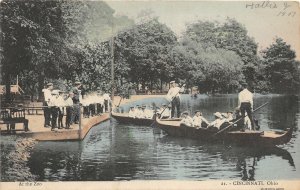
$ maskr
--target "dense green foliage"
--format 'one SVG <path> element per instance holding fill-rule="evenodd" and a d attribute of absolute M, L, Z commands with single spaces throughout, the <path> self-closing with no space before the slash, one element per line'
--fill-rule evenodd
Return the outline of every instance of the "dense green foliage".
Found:
<path fill-rule="evenodd" d="M 171 80 L 177 80 L 189 87 L 196 86 L 200 87 L 200 92 L 218 93 L 229 93 L 239 91 L 240 83 L 246 81 L 258 92 L 295 93 L 299 88 L 299 63 L 295 59 L 295 53 L 283 39 L 277 38 L 274 43 L 261 52 L 261 56 L 257 54 L 257 44 L 254 39 L 248 36 L 246 28 L 234 19 L 228 19 L 223 23 L 201 21 L 188 25 L 182 38 L 178 39 L 172 30 L 165 25 L 160 23 L 157 18 L 148 20 L 138 24 L 124 16 L 115 16 L 114 11 L 105 2 L 83 1 L 49 1 L 41 0 L 25 2 L 3 0 L 1 4 L 1 35 L 2 39 L 1 48 L 1 82 L 8 86 L 18 75 L 23 89 L 29 94 L 34 95 L 40 93 L 46 82 L 53 81 L 70 87 L 75 80 L 81 80 L 87 90 L 94 90 L 99 87 L 106 91 L 111 89 L 111 62 L 115 63 L 115 87 L 119 93 L 125 96 L 129 88 L 135 88 L 141 83 L 143 87 L 147 86 L 151 89 L 160 89 Z M 111 37 L 114 36 L 113 53 L 112 58 Z"/>

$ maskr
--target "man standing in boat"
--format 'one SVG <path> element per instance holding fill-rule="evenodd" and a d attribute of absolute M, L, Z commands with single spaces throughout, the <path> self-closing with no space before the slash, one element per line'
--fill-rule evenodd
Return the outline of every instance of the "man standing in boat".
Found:
<path fill-rule="evenodd" d="M 175 106 L 176 108 L 177 114 L 177 118 L 181 117 L 180 116 L 180 92 L 181 94 L 184 90 L 184 84 L 181 88 L 177 86 L 176 85 L 175 81 L 171 81 L 170 84 L 171 86 L 168 92 L 167 97 L 166 97 L 168 101 L 170 101 L 172 106 L 171 111 L 171 117 L 173 118 L 175 114 Z"/>
<path fill-rule="evenodd" d="M 238 98 L 238 106 L 240 109 L 240 110 L 243 120 L 245 119 L 245 112 L 246 112 L 250 120 L 251 124 L 251 129 L 254 130 L 255 130 L 254 123 L 252 115 L 253 109 L 253 94 L 247 89 L 248 87 L 247 83 L 242 83 L 243 90 L 239 93 Z"/>

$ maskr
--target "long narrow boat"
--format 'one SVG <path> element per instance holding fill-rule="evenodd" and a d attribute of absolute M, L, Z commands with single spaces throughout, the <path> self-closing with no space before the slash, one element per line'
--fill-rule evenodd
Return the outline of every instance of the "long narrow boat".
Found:
<path fill-rule="evenodd" d="M 112 112 L 112 117 L 116 119 L 119 123 L 129 124 L 142 125 L 150 125 L 155 121 L 154 118 L 133 118 L 128 116 L 128 113 L 122 113 Z"/>
<path fill-rule="evenodd" d="M 185 137 L 187 138 L 198 139 L 203 141 L 207 141 L 218 142 L 218 141 L 238 144 L 239 145 L 244 145 L 251 146 L 255 145 L 270 146 L 274 146 L 287 143 L 291 140 L 293 129 L 289 128 L 285 131 L 280 132 L 276 131 L 244 131 L 246 132 L 238 131 L 229 131 L 222 133 L 216 135 L 217 130 L 212 130 L 209 128 L 201 128 L 197 129 L 195 128 L 180 124 L 180 121 L 176 120 L 176 121 L 169 120 L 167 121 L 156 119 L 156 125 L 161 129 L 171 136 Z"/>

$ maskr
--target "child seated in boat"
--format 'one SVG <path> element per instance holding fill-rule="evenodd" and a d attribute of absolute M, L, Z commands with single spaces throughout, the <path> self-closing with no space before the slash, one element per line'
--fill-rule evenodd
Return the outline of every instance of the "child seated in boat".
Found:
<path fill-rule="evenodd" d="M 203 117 L 201 112 L 198 110 L 195 111 L 195 116 L 193 118 L 193 125 L 195 128 L 199 128 L 204 126 L 208 126 L 209 124 L 209 122 Z"/>
<path fill-rule="evenodd" d="M 183 112 L 181 116 L 182 118 L 181 123 L 180 121 L 180 125 L 183 125 L 181 124 L 191 127 L 193 126 L 193 120 L 189 115 L 187 111 L 186 111 L 184 112 Z"/>
<path fill-rule="evenodd" d="M 160 115 L 160 119 L 167 119 L 171 117 L 171 112 L 169 108 L 168 108 L 166 104 L 162 104 L 162 106 L 159 111 L 158 114 Z"/>
<path fill-rule="evenodd" d="M 136 117 L 135 116 L 135 111 L 134 106 L 131 106 L 129 112 L 128 116 L 132 118 Z"/>
<path fill-rule="evenodd" d="M 211 122 L 209 126 L 207 127 L 213 128 L 217 128 L 219 130 L 221 126 L 225 121 L 226 123 L 226 120 L 222 115 L 220 112 L 216 112 L 215 114 L 214 112 L 215 120 L 216 121 Z"/>

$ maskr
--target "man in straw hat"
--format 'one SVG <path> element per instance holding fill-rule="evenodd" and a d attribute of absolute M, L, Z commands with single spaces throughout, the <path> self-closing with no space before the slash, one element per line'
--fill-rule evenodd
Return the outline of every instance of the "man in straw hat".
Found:
<path fill-rule="evenodd" d="M 168 92 L 167 96 L 167 100 L 171 101 L 172 109 L 171 113 L 171 117 L 173 118 L 175 114 L 175 109 L 176 107 L 177 114 L 177 118 L 181 117 L 180 116 L 180 93 L 184 92 L 184 88 L 177 87 L 175 81 L 171 81 L 170 84 L 171 86 Z M 183 87 L 185 86 L 184 84 Z"/>
<path fill-rule="evenodd" d="M 71 123 L 73 112 L 73 97 L 74 95 L 72 91 L 71 92 L 70 91 L 66 100 L 65 99 L 66 111 L 66 129 L 70 129 L 70 125 L 73 123 Z"/>
<path fill-rule="evenodd" d="M 44 109 L 43 107 L 44 113 L 44 118 L 45 122 L 44 123 L 44 127 L 50 127 L 51 125 L 50 126 L 51 114 L 51 110 L 49 106 L 48 108 L 51 97 L 51 92 L 53 89 L 53 83 L 49 83 L 45 86 L 48 87 L 42 90 L 42 91 L 44 94 L 44 99 L 43 103 Z"/>
<path fill-rule="evenodd" d="M 73 94 L 74 94 L 73 99 L 73 111 L 71 123 L 73 123 L 73 121 L 76 125 L 77 124 L 79 123 L 80 111 L 80 104 L 81 90 L 79 89 L 81 85 L 81 82 L 77 81 L 74 84 L 74 86 L 72 90 Z"/>
<path fill-rule="evenodd" d="M 190 117 L 188 112 L 186 111 L 185 110 L 182 114 L 182 121 L 181 119 L 180 124 L 183 124 L 187 126 L 192 127 L 193 125 L 193 119 Z"/>
<path fill-rule="evenodd" d="M 193 125 L 195 128 L 199 128 L 202 127 L 202 123 L 206 123 L 204 124 L 209 125 L 209 122 L 203 117 L 201 112 L 198 110 L 197 111 L 196 109 L 195 114 L 193 118 Z"/>
<path fill-rule="evenodd" d="M 209 126 L 210 127 L 215 127 L 219 129 L 220 129 L 221 126 L 226 120 L 222 115 L 220 112 L 216 112 L 215 114 L 214 112 L 215 120 L 216 121 L 211 122 Z"/>

